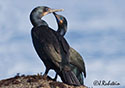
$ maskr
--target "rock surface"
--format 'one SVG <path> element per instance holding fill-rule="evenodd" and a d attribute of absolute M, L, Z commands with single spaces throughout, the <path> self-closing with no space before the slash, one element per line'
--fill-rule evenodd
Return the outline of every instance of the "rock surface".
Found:
<path fill-rule="evenodd" d="M 37 74 L 39 75 L 32 75 L 24 76 L 26 75 L 19 76 L 15 76 L 15 77 L 3 80 L 0 81 L 0 88 L 86 88 L 88 87 L 82 86 L 72 86 L 65 84 L 61 82 L 58 82 L 54 81 L 49 77 L 42 77 L 44 76 Z"/>

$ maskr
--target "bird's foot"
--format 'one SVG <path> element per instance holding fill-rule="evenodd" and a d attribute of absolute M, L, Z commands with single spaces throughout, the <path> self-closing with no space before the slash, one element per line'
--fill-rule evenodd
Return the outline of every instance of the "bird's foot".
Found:
<path fill-rule="evenodd" d="M 58 80 L 57 79 L 57 75 L 56 74 L 55 78 L 51 79 L 54 81 Z"/>
<path fill-rule="evenodd" d="M 43 79 L 47 79 L 47 75 L 45 73 L 43 76 Z"/>

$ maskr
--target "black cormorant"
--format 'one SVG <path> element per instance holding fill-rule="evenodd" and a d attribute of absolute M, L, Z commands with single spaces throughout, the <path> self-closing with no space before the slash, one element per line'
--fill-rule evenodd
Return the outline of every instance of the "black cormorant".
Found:
<path fill-rule="evenodd" d="M 30 13 L 30 18 L 31 22 L 34 27 L 32 28 L 31 33 L 33 44 L 36 51 L 39 56 L 44 63 L 46 67 L 46 70 L 44 75 L 48 75 L 47 74 L 50 69 L 54 69 L 61 78 L 63 82 L 72 85 L 80 85 L 80 83 L 75 75 L 71 70 L 70 66 L 69 65 L 69 46 L 67 42 L 64 38 L 64 37 L 60 35 L 60 34 L 49 27 L 45 21 L 41 19 L 41 18 L 49 13 L 55 12 L 60 10 L 55 10 L 45 6 L 39 6 L 32 10 L 31 15 Z"/>
<path fill-rule="evenodd" d="M 75 74 L 78 79 L 83 86 L 84 84 L 83 80 L 83 76 L 82 71 L 84 73 L 84 77 L 86 77 L 86 73 L 85 64 L 82 57 L 76 50 L 71 47 L 70 46 L 69 53 L 70 53 L 69 57 L 70 65 L 72 70 Z M 67 21 L 65 17 L 61 15 L 57 14 L 55 12 L 53 13 L 56 18 L 58 26 L 58 30 L 57 31 L 60 35 L 64 36 L 67 30 Z"/>

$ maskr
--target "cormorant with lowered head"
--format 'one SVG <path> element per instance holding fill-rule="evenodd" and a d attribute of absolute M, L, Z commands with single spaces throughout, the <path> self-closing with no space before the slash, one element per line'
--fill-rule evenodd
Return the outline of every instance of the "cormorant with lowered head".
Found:
<path fill-rule="evenodd" d="M 69 51 L 70 55 L 69 53 L 69 58 L 71 69 L 75 74 L 79 81 L 80 81 L 81 85 L 84 85 L 83 78 L 84 80 L 83 75 L 84 72 L 84 77 L 86 77 L 86 71 L 85 64 L 82 57 L 76 50 L 71 47 L 70 47 Z M 57 31 L 60 35 L 64 36 L 67 31 L 67 21 L 65 17 L 61 15 L 57 14 L 54 12 L 53 13 L 56 19 L 58 26 L 58 30 Z"/>

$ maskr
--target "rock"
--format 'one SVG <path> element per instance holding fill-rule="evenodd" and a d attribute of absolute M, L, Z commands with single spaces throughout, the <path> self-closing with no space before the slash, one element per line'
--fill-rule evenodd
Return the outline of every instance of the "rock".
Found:
<path fill-rule="evenodd" d="M 0 81 L 0 88 L 88 88 L 84 86 L 73 86 L 65 84 L 61 82 L 58 82 L 54 81 L 49 77 L 44 77 L 41 75 L 30 75 L 26 76 L 24 75 L 20 76 L 18 75 L 12 78 L 6 79 Z"/>

